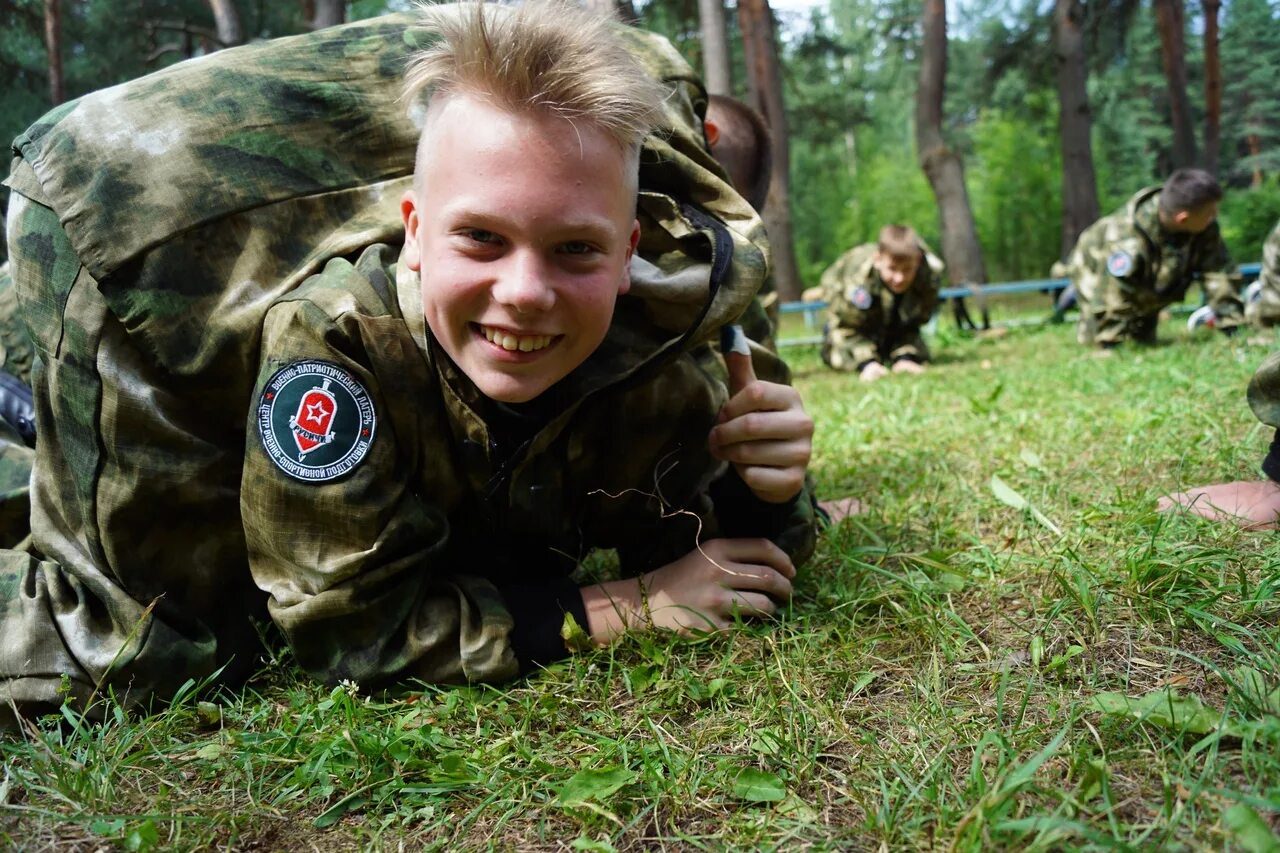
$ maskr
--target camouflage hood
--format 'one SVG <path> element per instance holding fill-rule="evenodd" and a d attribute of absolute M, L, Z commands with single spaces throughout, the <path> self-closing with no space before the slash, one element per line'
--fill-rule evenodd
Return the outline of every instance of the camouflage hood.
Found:
<path fill-rule="evenodd" d="M 1158 243 L 1161 237 L 1162 230 L 1158 216 L 1158 204 L 1153 201 L 1158 198 L 1162 186 L 1157 185 L 1142 189 L 1129 199 L 1125 207 L 1125 217 L 1149 240 L 1154 243 Z"/>
<path fill-rule="evenodd" d="M 88 96 L 51 111 L 15 141 L 16 162 L 9 186 L 57 211 L 76 252 L 135 341 L 169 371 L 248 394 L 262 314 L 270 303 L 335 257 L 350 256 L 372 243 L 402 243 L 398 201 L 411 180 L 418 130 L 399 99 L 404 62 L 424 37 L 414 30 L 414 16 L 405 13 L 215 53 Z M 664 38 L 620 25 L 624 42 L 652 73 L 672 87 L 664 132 L 647 139 L 641 158 L 639 217 L 643 228 L 630 293 L 622 299 L 606 346 L 616 352 L 684 350 L 706 339 L 742 312 L 766 275 L 768 250 L 759 217 L 733 190 L 705 147 L 701 121 L 707 99 L 698 77 Z"/>

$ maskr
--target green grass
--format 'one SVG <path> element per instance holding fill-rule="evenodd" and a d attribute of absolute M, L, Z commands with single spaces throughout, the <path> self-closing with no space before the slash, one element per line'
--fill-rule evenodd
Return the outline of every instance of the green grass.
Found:
<path fill-rule="evenodd" d="M 1280 816 L 1280 547 L 1274 534 L 1246 534 L 1227 525 L 1154 513 L 1157 496 L 1191 484 L 1255 476 L 1271 432 L 1259 426 L 1244 404 L 1244 385 L 1268 347 L 1183 333 L 1177 321 L 1161 327 L 1169 345 L 1099 357 L 1074 345 L 1072 326 L 1014 329 L 1002 337 L 962 338 L 944 318 L 930 373 L 868 385 L 823 370 L 813 349 L 787 350 L 818 426 L 813 470 L 823 496 L 858 494 L 869 510 L 827 533 L 785 619 L 695 641 L 641 635 L 505 688 L 423 689 L 401 698 L 372 698 L 308 683 L 283 652 L 242 692 L 193 688 L 163 714 L 83 725 L 71 714 L 3 742 L 0 844 L 148 849 L 576 849 L 1275 849 Z"/>

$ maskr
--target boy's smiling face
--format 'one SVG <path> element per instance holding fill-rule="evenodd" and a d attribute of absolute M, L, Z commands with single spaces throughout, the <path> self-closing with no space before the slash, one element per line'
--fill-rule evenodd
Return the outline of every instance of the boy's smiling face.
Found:
<path fill-rule="evenodd" d="M 634 160 L 610 137 L 591 125 L 540 113 L 512 113 L 467 95 L 455 95 L 432 109 L 420 149 L 415 186 L 401 201 L 406 233 L 404 256 L 407 266 L 420 274 L 425 319 L 434 337 L 457 366 L 491 399 L 512 404 L 531 400 L 574 370 L 600 345 L 610 325 L 617 297 L 630 287 L 629 264 L 640 234 L 635 209 Z"/>
<path fill-rule="evenodd" d="M 893 255 L 878 249 L 873 260 L 874 266 L 885 285 L 895 294 L 900 294 L 906 291 L 913 282 L 922 259 L 918 252 L 911 255 L 901 256 Z"/>

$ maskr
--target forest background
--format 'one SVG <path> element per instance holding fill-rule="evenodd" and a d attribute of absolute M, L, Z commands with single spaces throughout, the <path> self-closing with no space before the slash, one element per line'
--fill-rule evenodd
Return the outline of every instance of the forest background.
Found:
<path fill-rule="evenodd" d="M 700 72 L 717 47 L 716 28 L 725 33 L 723 71 L 707 73 L 710 85 L 758 104 L 784 140 L 766 219 L 774 236 L 794 247 L 794 273 L 780 268 L 779 290 L 791 299 L 849 246 L 872 239 L 883 222 L 907 222 L 950 257 L 953 280 L 994 281 L 1044 277 L 1084 225 L 1182 164 L 1214 169 L 1229 191 L 1221 213 L 1224 233 L 1237 261 L 1257 260 L 1262 240 L 1280 215 L 1280 6 L 1273 0 L 1029 0 L 872 0 L 838 0 L 770 9 L 766 0 L 741 0 L 730 8 L 720 0 L 613 0 L 621 16 L 667 36 Z M 410 0 L 0 0 L 0 136 L 9 141 L 54 104 L 232 44 L 284 35 L 407 8 Z M 978 255 L 961 261 L 957 234 L 944 234 L 935 194 L 923 168 L 939 154 L 962 167 Z M 1085 119 L 1083 152 L 1066 141 Z M 950 213 L 947 226 L 957 232 L 968 228 Z M 941 138 L 920 135 L 932 121 Z M 1087 173 L 1079 171 L 1082 154 L 1093 161 Z"/>

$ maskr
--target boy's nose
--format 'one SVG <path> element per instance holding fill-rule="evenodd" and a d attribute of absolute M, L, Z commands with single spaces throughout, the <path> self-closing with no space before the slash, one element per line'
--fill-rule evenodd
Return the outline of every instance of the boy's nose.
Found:
<path fill-rule="evenodd" d="M 555 293 L 543 264 L 538 260 L 525 257 L 515 257 L 502 273 L 492 290 L 495 300 L 502 304 L 507 305 L 522 313 L 548 310 L 555 302 Z"/>

